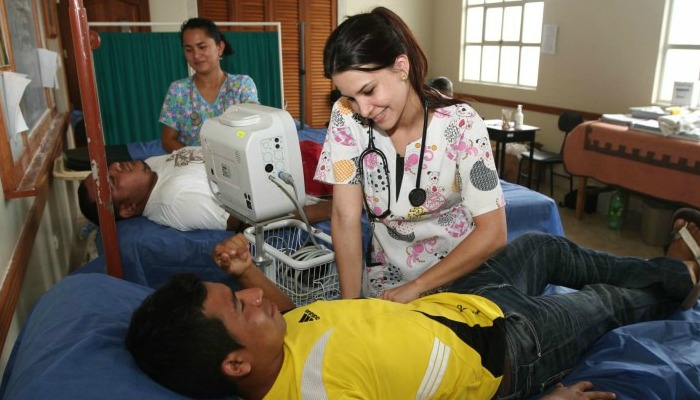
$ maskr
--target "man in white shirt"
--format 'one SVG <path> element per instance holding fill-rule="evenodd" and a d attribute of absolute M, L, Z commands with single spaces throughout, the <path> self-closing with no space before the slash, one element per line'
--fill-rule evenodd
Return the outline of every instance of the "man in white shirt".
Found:
<path fill-rule="evenodd" d="M 208 179 L 204 165 L 204 159 L 201 147 L 186 147 L 169 154 L 151 157 L 143 161 L 116 162 L 109 165 L 109 181 L 115 218 L 119 220 L 142 215 L 151 221 L 183 231 L 199 229 L 230 230 L 241 230 L 244 226 L 237 219 L 224 210 L 209 188 Z M 97 188 L 93 178 L 90 174 L 80 185 L 78 192 L 80 207 L 83 214 L 95 224 L 99 224 L 96 201 L 97 195 Z M 307 217 L 311 223 L 330 219 L 330 200 L 304 207 Z"/>

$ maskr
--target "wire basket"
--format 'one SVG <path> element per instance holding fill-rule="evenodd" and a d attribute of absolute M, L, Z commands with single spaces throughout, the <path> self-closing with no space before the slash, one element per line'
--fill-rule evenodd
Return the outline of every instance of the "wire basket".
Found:
<path fill-rule="evenodd" d="M 263 235 L 264 239 L 263 254 L 269 256 L 273 262 L 263 268 L 265 275 L 279 286 L 291 299 L 298 307 L 317 300 L 326 300 L 339 298 L 339 286 L 338 277 L 332 245 L 331 237 L 319 230 L 314 229 L 312 233 L 316 241 L 325 251 L 321 251 L 313 245 L 308 231 L 305 224 L 298 220 L 288 219 L 271 223 L 263 227 Z M 251 254 L 257 254 L 255 243 L 255 227 L 249 227 L 243 233 L 251 244 Z"/>

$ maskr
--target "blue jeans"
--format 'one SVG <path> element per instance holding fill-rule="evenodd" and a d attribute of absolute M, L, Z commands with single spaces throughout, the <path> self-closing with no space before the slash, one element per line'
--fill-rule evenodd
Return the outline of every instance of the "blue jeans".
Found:
<path fill-rule="evenodd" d="M 677 309 L 692 286 L 688 270 L 682 262 L 664 257 L 647 260 L 629 257 L 618 257 L 580 247 L 564 238 L 533 231 L 519 237 L 473 272 L 454 282 L 450 291 L 475 294 L 488 298 L 499 306 L 506 316 L 506 336 L 510 369 L 509 395 L 501 399 L 527 398 L 544 390 L 567 374 L 591 344 L 608 331 L 627 324 L 665 318 Z M 541 295 L 549 283 L 579 290 L 565 294 Z"/>

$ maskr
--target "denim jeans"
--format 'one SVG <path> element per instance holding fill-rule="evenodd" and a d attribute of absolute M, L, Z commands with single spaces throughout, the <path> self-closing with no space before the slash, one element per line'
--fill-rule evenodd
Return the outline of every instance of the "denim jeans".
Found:
<path fill-rule="evenodd" d="M 478 294 L 496 303 L 506 315 L 506 335 L 510 365 L 510 394 L 503 399 L 527 398 L 544 390 L 567 374 L 591 344 L 608 331 L 621 326 L 638 322 L 665 318 L 677 309 L 692 286 L 688 270 L 682 262 L 664 257 L 647 260 L 629 257 L 618 257 L 580 247 L 564 238 L 536 232 L 520 236 L 476 270 L 454 282 L 450 290 L 462 293 Z M 541 295 L 549 283 L 578 290 L 567 294 Z"/>

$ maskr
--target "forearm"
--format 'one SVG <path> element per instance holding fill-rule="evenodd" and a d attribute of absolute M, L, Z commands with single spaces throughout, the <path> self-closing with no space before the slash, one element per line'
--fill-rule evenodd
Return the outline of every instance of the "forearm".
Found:
<path fill-rule="evenodd" d="M 256 287 L 262 289 L 265 297 L 274 302 L 280 311 L 286 311 L 295 308 L 295 305 L 292 301 L 276 284 L 266 277 L 260 269 L 254 265 L 250 265 L 243 273 L 238 276 L 234 276 L 241 285 L 245 288 L 252 288 Z"/>
<path fill-rule="evenodd" d="M 324 221 L 327 221 L 331 219 L 332 209 L 332 199 L 327 201 L 321 201 L 315 204 L 304 206 L 304 212 L 308 221 L 312 224 Z M 299 218 L 296 212 L 294 217 Z"/>
<path fill-rule="evenodd" d="M 247 227 L 247 225 L 235 217 L 231 215 L 232 216 L 229 216 L 226 222 L 226 231 L 242 232 L 245 227 Z"/>
<path fill-rule="evenodd" d="M 169 153 L 184 147 L 183 143 L 179 141 L 178 136 L 178 132 L 174 129 L 168 126 L 163 125 L 161 136 L 161 143 L 164 150 Z"/>
<path fill-rule="evenodd" d="M 356 298 L 360 296 L 361 292 L 362 266 L 362 245 L 361 218 L 359 217 L 354 220 L 337 216 L 333 213 L 331 227 L 336 263 L 338 270 L 341 298 Z"/>
<path fill-rule="evenodd" d="M 262 289 L 265 296 L 276 304 L 279 310 L 284 311 L 294 308 L 293 302 L 278 288 L 276 284 L 267 278 L 258 267 L 253 264 L 252 260 L 252 256 L 249 251 L 249 241 L 240 233 L 226 239 L 215 246 L 211 254 L 212 259 L 219 267 L 224 272 L 234 278 L 241 284 L 243 288 L 251 288 L 258 287 Z"/>
<path fill-rule="evenodd" d="M 169 139 L 164 138 L 163 137 L 161 141 L 163 149 L 167 152 L 170 153 L 183 147 L 184 147 L 184 144 L 176 139 L 168 138 Z"/>
<path fill-rule="evenodd" d="M 422 293 L 445 285 L 475 270 L 497 251 L 504 247 L 507 241 L 507 229 L 505 221 L 505 209 L 501 208 L 475 218 L 476 228 L 444 258 L 420 275 L 414 282 Z"/>

